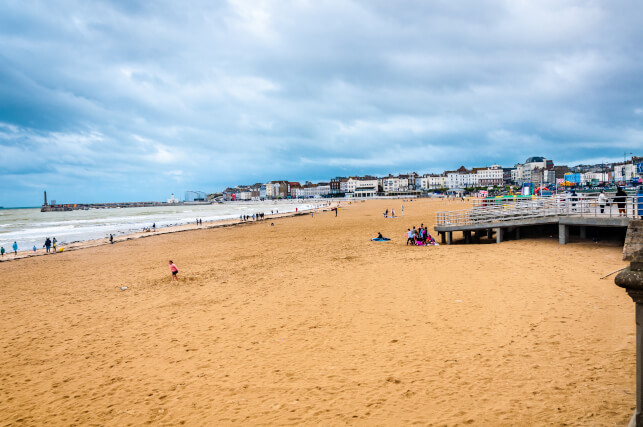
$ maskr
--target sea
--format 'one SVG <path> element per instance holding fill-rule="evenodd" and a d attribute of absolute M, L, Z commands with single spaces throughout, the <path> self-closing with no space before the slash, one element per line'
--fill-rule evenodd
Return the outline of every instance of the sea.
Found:
<path fill-rule="evenodd" d="M 310 210 L 326 203 L 322 201 L 287 201 L 239 202 L 227 202 L 222 204 L 202 205 L 168 205 L 156 207 L 96 209 L 61 212 L 41 212 L 39 208 L 0 209 L 0 244 L 8 252 L 12 250 L 13 241 L 17 242 L 19 251 L 28 250 L 35 246 L 39 249 L 43 247 L 46 238 L 56 238 L 60 245 L 109 237 L 110 233 L 116 236 L 138 232 L 155 224 L 157 229 L 167 227 L 195 223 L 198 217 L 203 223 L 234 219 L 238 219 L 242 215 L 249 215 L 262 212 L 269 215 L 271 211 L 281 213 Z"/>

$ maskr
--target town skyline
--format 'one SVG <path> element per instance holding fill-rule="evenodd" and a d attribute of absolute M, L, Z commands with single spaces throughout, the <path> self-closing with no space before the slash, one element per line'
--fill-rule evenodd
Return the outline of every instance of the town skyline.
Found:
<path fill-rule="evenodd" d="M 605 162 L 594 164 L 585 164 L 561 165 L 544 156 L 530 156 L 522 162 L 515 162 L 510 166 L 497 164 L 469 166 L 463 165 L 449 169 L 444 169 L 440 172 L 424 172 L 408 171 L 403 173 L 369 174 L 358 174 L 352 173 L 329 177 L 317 180 L 303 179 L 287 179 L 287 177 L 279 177 L 251 183 L 235 184 L 212 191 L 208 189 L 186 189 L 174 191 L 161 198 L 142 200 L 68 200 L 60 197 L 50 192 L 50 200 L 54 200 L 58 203 L 92 203 L 115 202 L 140 202 L 147 201 L 162 202 L 166 200 L 170 194 L 176 196 L 175 201 L 183 200 L 182 194 L 196 190 L 204 195 L 209 194 L 221 194 L 232 189 L 246 189 L 264 184 L 281 182 L 288 183 L 294 183 L 298 186 L 304 187 L 308 184 L 316 185 L 321 183 L 330 185 L 333 179 L 341 177 L 347 179 L 351 177 L 361 179 L 365 177 L 379 179 L 380 191 L 384 191 L 381 180 L 387 178 L 405 176 L 417 176 L 418 180 L 424 177 L 443 177 L 445 185 L 427 184 L 424 188 L 418 183 L 417 188 L 433 190 L 475 186 L 523 184 L 524 178 L 517 179 L 512 175 L 507 176 L 507 171 L 525 164 L 528 160 L 541 158 L 552 163 L 560 179 L 561 173 L 591 170 L 598 174 L 598 170 L 602 164 L 604 173 L 609 173 L 611 182 L 625 174 L 635 174 L 635 162 L 639 162 L 642 158 L 631 154 L 630 159 Z M 446 174 L 450 172 L 456 172 L 462 168 L 466 169 L 465 175 L 480 172 L 480 176 L 495 165 L 504 170 L 505 175 L 503 184 L 489 181 L 491 177 L 487 172 L 486 181 L 471 183 L 467 182 L 466 185 L 456 185 L 446 180 Z M 620 171 L 614 171 L 614 165 L 630 165 L 634 165 L 632 170 Z M 537 182 L 551 181 L 552 177 L 546 173 L 539 178 Z M 290 188 L 286 193 L 281 195 L 282 199 L 288 196 L 297 197 L 296 193 L 290 194 Z M 318 196 L 317 193 L 310 193 L 302 197 Z M 546 167 L 538 166 L 536 170 L 542 171 Z M 41 204 L 28 206 L 37 207 Z M 42 194 L 39 198 L 42 202 Z M 416 186 L 415 182 L 411 185 Z M 253 198 L 262 196 L 253 196 Z"/>

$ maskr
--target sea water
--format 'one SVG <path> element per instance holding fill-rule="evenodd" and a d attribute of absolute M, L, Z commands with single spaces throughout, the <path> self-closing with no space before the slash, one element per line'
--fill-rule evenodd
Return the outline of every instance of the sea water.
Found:
<path fill-rule="evenodd" d="M 74 242 L 105 238 L 112 234 L 116 236 L 138 232 L 155 224 L 157 228 L 195 223 L 198 217 L 203 223 L 231 219 L 239 219 L 240 215 L 250 215 L 261 212 L 268 215 L 273 211 L 283 213 L 308 210 L 325 203 L 325 201 L 296 201 L 233 202 L 209 205 L 170 205 L 154 207 L 97 209 L 57 212 L 40 212 L 40 208 L 14 209 L 0 209 L 0 244 L 9 253 L 15 240 L 18 244 L 20 251 L 29 250 L 35 245 L 38 249 L 42 248 L 47 237 L 57 239 L 59 246 Z"/>

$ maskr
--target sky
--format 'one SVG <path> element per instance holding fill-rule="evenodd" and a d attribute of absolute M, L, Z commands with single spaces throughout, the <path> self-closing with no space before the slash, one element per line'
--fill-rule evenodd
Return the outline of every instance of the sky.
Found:
<path fill-rule="evenodd" d="M 415 172 L 424 173 L 496 164 L 511 166 L 532 156 L 545 156 L 558 165 L 615 161 L 643 152 L 643 1 L 510 0 L 406 1 L 295 0 L 163 1 L 2 0 L 0 10 L 0 206 L 40 206 L 44 189 L 59 203 L 117 201 L 165 200 L 174 192 L 181 199 L 186 190 L 221 191 L 227 186 L 277 180 L 326 181 L 335 176 Z"/>

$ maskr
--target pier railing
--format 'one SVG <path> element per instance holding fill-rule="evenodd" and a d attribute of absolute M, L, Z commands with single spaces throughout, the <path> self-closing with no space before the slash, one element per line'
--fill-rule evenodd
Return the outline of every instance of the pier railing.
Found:
<path fill-rule="evenodd" d="M 529 199 L 480 199 L 474 200 L 474 205 L 472 209 L 437 212 L 436 217 L 436 225 L 441 226 L 473 225 L 489 223 L 505 222 L 531 218 L 539 218 L 559 216 L 570 216 L 614 217 L 623 216 L 634 218 L 643 215 L 643 197 L 633 196 L 626 196 L 623 206 L 626 212 L 620 213 L 618 204 L 611 196 L 606 204 L 599 203 L 598 196 L 584 194 L 575 196 L 565 195 L 559 195 L 548 197 L 536 197 Z"/>

